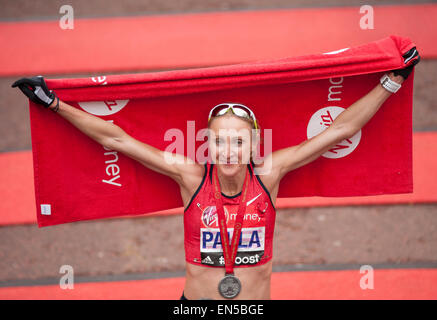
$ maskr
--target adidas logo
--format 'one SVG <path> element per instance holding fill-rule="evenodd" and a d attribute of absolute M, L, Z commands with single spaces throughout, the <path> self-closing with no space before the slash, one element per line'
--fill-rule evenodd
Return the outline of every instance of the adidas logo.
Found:
<path fill-rule="evenodd" d="M 215 263 L 211 260 L 210 256 L 208 256 L 202 260 L 202 263 L 205 264 L 213 264 Z"/>

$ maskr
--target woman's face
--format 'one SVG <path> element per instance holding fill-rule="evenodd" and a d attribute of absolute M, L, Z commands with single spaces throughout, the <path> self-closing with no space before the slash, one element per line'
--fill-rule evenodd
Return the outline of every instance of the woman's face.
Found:
<path fill-rule="evenodd" d="M 235 175 L 235 174 L 249 163 L 252 150 L 252 127 L 250 123 L 233 115 L 227 114 L 226 115 L 214 118 L 210 123 L 209 130 L 210 128 L 209 145 L 212 159 L 214 159 L 222 175 L 231 176 Z"/>

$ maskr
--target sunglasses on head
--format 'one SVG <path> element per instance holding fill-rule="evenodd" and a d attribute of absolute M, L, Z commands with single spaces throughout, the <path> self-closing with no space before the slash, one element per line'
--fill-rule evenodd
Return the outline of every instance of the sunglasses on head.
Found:
<path fill-rule="evenodd" d="M 217 105 L 211 109 L 208 119 L 208 122 L 214 117 L 225 115 L 226 113 L 230 111 L 237 116 L 246 119 L 253 120 L 255 129 L 258 130 L 258 127 L 256 119 L 254 114 L 252 110 L 251 110 L 247 107 L 245 105 L 233 103 L 224 103 Z"/>

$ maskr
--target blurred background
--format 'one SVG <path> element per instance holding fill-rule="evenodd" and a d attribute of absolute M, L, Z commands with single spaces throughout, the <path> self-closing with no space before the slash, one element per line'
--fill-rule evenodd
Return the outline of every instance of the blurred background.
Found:
<path fill-rule="evenodd" d="M 68 78 L 157 71 L 210 66 L 331 51 L 372 41 L 394 34 L 410 37 L 417 45 L 422 59 L 415 72 L 413 115 L 414 194 L 367 197 L 355 201 L 345 198 L 332 204 L 309 199 L 287 199 L 278 205 L 274 242 L 274 272 L 272 280 L 272 299 L 437 299 L 437 113 L 437 51 L 436 38 L 437 5 L 433 1 L 279 0 L 128 0 L 120 1 L 88 0 L 69 1 L 45 0 L 0 0 L 0 156 L 0 299 L 178 299 L 184 286 L 183 208 L 147 216 L 80 222 L 43 228 L 37 228 L 35 205 L 28 102 L 19 90 L 9 87 L 17 78 L 40 74 L 50 78 Z M 74 268 L 74 290 L 62 290 L 59 286 L 63 264 Z M 359 287 L 362 265 L 370 265 L 374 271 L 374 288 L 365 290 Z M 59 13 L 62 5 L 70 5 L 74 11 L 74 29 L 61 29 L 59 22 L 66 13 Z M 362 29 L 360 19 L 366 14 L 359 11 L 364 4 L 373 7 L 374 28 Z"/>

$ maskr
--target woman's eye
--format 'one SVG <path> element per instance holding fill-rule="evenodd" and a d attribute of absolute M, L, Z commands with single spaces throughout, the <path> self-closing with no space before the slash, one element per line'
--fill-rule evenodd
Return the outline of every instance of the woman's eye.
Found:
<path fill-rule="evenodd" d="M 234 140 L 232 143 L 235 145 L 239 145 L 239 146 L 243 145 L 243 140 L 239 139 L 238 140 Z M 222 139 L 216 139 L 216 143 L 217 145 L 221 145 L 225 143 L 224 142 Z"/>
<path fill-rule="evenodd" d="M 236 140 L 235 139 L 234 144 L 241 146 L 242 144 L 243 146 L 243 141 L 240 139 Z"/>

